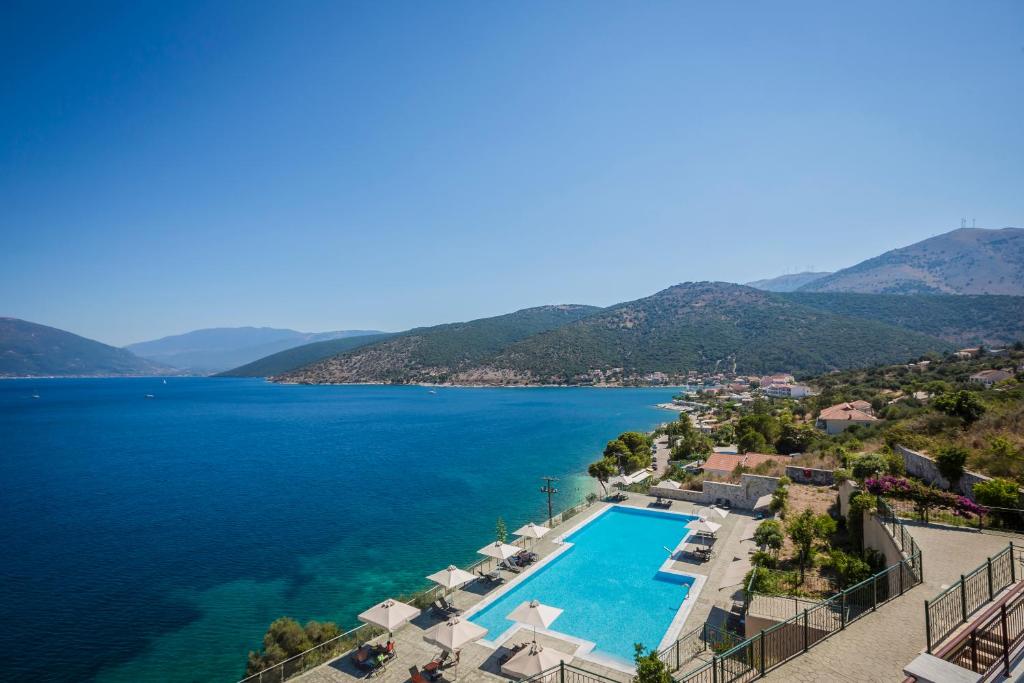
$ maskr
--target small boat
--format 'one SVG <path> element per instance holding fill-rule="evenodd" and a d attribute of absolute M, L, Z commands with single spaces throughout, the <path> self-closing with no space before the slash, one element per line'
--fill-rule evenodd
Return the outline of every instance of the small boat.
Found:
<path fill-rule="evenodd" d="M 165 378 L 162 383 L 165 385 L 167 384 L 167 382 Z"/>
<path fill-rule="evenodd" d="M 35 399 L 39 399 L 40 397 L 41 396 L 37 393 L 33 393 L 32 398 Z"/>
<path fill-rule="evenodd" d="M 145 397 L 145 399 L 153 399 L 156 397 L 152 394 L 146 394 Z"/>
<path fill-rule="evenodd" d="M 432 389 L 428 391 L 430 392 L 428 393 L 433 394 L 437 394 L 437 391 L 434 389 Z"/>

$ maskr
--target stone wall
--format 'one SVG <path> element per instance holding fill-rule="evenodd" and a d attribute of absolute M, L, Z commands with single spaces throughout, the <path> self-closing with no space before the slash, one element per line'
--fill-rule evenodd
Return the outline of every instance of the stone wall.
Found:
<path fill-rule="evenodd" d="M 922 453 L 900 446 L 896 446 L 895 451 L 902 456 L 908 474 L 918 478 L 931 485 L 944 489 L 950 489 L 949 482 L 941 475 L 934 459 Z M 958 483 L 957 492 L 973 500 L 973 485 L 983 481 L 987 481 L 991 478 L 974 472 L 966 471 Z"/>
<path fill-rule="evenodd" d="M 712 504 L 724 500 L 733 508 L 748 510 L 753 508 L 759 498 L 772 493 L 778 486 L 780 478 L 749 474 L 742 474 L 740 484 L 704 480 L 702 491 L 665 488 L 656 485 L 650 488 L 650 495 L 662 497 L 668 499 L 687 501 L 702 505 Z"/>
<path fill-rule="evenodd" d="M 789 465 L 785 469 L 785 475 L 795 483 L 825 486 L 831 486 L 834 482 L 833 470 L 815 469 Z"/>
<path fill-rule="evenodd" d="M 873 548 L 884 555 L 887 567 L 902 561 L 904 558 L 903 554 L 895 540 L 891 536 L 887 528 L 881 523 L 873 512 L 865 511 L 863 527 L 864 543 L 865 547 Z"/>

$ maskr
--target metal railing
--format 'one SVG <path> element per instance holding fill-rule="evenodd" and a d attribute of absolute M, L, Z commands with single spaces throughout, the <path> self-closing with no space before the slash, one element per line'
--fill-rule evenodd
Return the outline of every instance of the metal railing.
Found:
<path fill-rule="evenodd" d="M 668 647 L 658 652 L 658 656 L 669 668 L 673 672 L 678 670 L 696 655 L 707 650 L 706 628 L 708 624 L 703 624 L 695 629 L 681 636 Z"/>
<path fill-rule="evenodd" d="M 844 629 L 849 624 L 899 596 L 923 581 L 922 553 L 896 516 L 880 501 L 878 518 L 906 555 L 904 559 L 867 579 L 805 609 L 797 615 L 770 627 L 734 646 L 713 656 L 711 660 L 675 679 L 679 683 L 740 683 L 758 678 L 787 661 L 806 652 L 819 642 Z"/>
<path fill-rule="evenodd" d="M 1024 593 L 1019 588 L 1007 595 L 1004 603 L 999 605 L 995 611 L 961 634 L 938 653 L 941 658 L 982 675 L 981 680 L 988 680 L 999 673 L 1009 677 L 1011 670 L 1011 665 L 1024 641 Z"/>
<path fill-rule="evenodd" d="M 563 661 L 558 664 L 525 679 L 519 679 L 519 683 L 622 683 L 622 682 L 594 672 L 566 663 Z"/>
<path fill-rule="evenodd" d="M 925 601 L 927 653 L 931 653 L 934 647 L 946 638 L 985 605 L 993 601 L 996 595 L 1017 581 L 1017 563 L 1021 558 L 1012 541 L 1007 547 L 967 574 L 961 576 L 959 580 L 934 598 Z"/>
<path fill-rule="evenodd" d="M 886 502 L 899 518 L 933 524 L 939 524 L 986 530 L 1002 530 L 1010 532 L 1024 532 L 1024 509 L 992 507 L 984 507 L 984 511 L 978 515 L 961 513 L 951 507 L 939 506 L 923 509 L 911 500 L 890 499 Z"/>
<path fill-rule="evenodd" d="M 360 624 L 337 636 L 258 672 L 246 676 L 238 683 L 264 683 L 281 682 L 322 664 L 335 657 L 343 655 L 384 632 L 365 624 Z M 431 586 L 402 600 L 418 607 L 426 608 L 443 594 L 444 589 L 439 586 Z M 593 505 L 596 500 L 585 498 L 582 501 L 555 515 L 550 521 L 552 528 Z M 472 573 L 489 572 L 497 568 L 499 562 L 492 558 L 486 557 L 469 565 L 466 570 Z M 513 543 L 526 548 L 525 539 L 516 539 Z"/>

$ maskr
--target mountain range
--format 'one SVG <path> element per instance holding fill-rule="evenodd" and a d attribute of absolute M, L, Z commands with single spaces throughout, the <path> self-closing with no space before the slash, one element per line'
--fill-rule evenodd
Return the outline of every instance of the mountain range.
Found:
<path fill-rule="evenodd" d="M 822 272 L 807 271 L 798 273 L 787 274 L 771 278 L 747 282 L 747 286 L 766 291 L 777 292 L 790 292 L 795 291 L 806 285 L 814 281 L 830 275 L 830 272 Z"/>
<path fill-rule="evenodd" d="M 144 376 L 176 374 L 176 370 L 165 365 L 141 358 L 124 349 L 111 346 L 55 328 L 18 319 L 5 317 L 0 319 L 0 377 L 95 376 Z"/>
<path fill-rule="evenodd" d="M 944 352 L 967 340 L 973 341 L 979 328 L 1002 343 L 1024 337 L 1023 298 L 993 297 L 982 300 L 945 296 L 922 305 L 917 297 L 880 297 L 874 307 L 859 294 L 779 294 L 728 283 L 702 282 L 676 285 L 651 296 L 602 309 L 574 306 L 529 309 L 505 316 L 412 331 L 277 375 L 275 381 L 294 383 L 442 383 L 496 385 L 519 384 L 617 384 L 634 382 L 655 372 L 674 374 L 721 369 L 752 373 L 787 370 L 803 374 L 910 359 L 931 351 Z M 529 335 L 522 329 L 498 339 L 488 331 L 536 321 L 543 315 L 539 330 Z M 951 306 L 954 310 L 936 322 L 930 318 L 933 309 Z M 556 310 L 569 313 L 560 323 L 549 315 Z"/>
<path fill-rule="evenodd" d="M 206 328 L 154 340 L 131 344 L 124 347 L 136 355 L 149 360 L 196 374 L 209 374 L 237 367 L 282 351 L 311 343 L 346 338 L 381 334 L 374 330 L 347 330 L 313 333 L 266 327 L 235 327 L 231 328 Z"/>

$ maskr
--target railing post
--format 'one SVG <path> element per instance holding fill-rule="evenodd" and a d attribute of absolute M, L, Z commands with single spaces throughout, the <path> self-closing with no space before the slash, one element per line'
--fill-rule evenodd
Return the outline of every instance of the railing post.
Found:
<path fill-rule="evenodd" d="M 1012 541 L 1010 541 L 1009 548 L 1010 565 L 1011 573 L 1011 583 L 1016 583 L 1016 572 L 1014 556 L 1014 546 Z"/>
<path fill-rule="evenodd" d="M 846 621 L 846 592 L 845 590 L 841 592 L 841 630 L 845 629 Z"/>
<path fill-rule="evenodd" d="M 991 557 L 988 557 L 986 561 L 987 567 L 987 575 L 988 585 L 989 601 L 991 602 L 994 598 L 994 590 L 993 583 L 992 568 Z"/>
<path fill-rule="evenodd" d="M 766 660 L 764 638 L 765 632 L 763 628 L 760 632 L 760 665 L 761 677 L 765 676 L 766 670 Z M 1004 634 L 1005 632 L 1005 618 L 1004 620 Z"/>
<path fill-rule="evenodd" d="M 966 623 L 968 619 L 965 578 L 962 574 L 960 577 L 961 605 L 962 611 L 962 623 Z"/>
<path fill-rule="evenodd" d="M 714 655 L 711 663 L 712 665 L 712 677 L 713 683 L 718 683 L 718 656 Z"/>
<path fill-rule="evenodd" d="M 676 661 L 676 670 L 678 671 L 681 665 L 679 652 L 680 648 L 677 640 L 675 649 Z"/>
<path fill-rule="evenodd" d="M 977 633 L 976 629 L 971 631 L 970 636 L 971 664 L 971 670 L 978 673 Z"/>
<path fill-rule="evenodd" d="M 878 578 L 879 574 L 876 573 L 873 578 L 872 583 L 873 590 L 872 593 L 873 600 L 872 601 L 872 611 L 877 611 L 877 590 Z"/>
<path fill-rule="evenodd" d="M 927 647 L 926 652 L 930 655 L 932 651 L 931 622 L 929 608 L 929 602 L 927 599 L 924 601 L 925 605 L 926 633 L 926 641 Z"/>
<path fill-rule="evenodd" d="M 565 683 L 565 664 L 564 660 L 561 660 L 559 665 L 560 669 L 560 683 Z"/>
<path fill-rule="evenodd" d="M 808 610 L 805 608 L 803 612 L 804 620 L 803 628 L 804 650 L 805 653 L 809 650 L 809 637 L 808 614 Z"/>
<path fill-rule="evenodd" d="M 902 561 L 897 565 L 898 573 L 899 595 L 902 596 L 904 592 L 904 579 L 903 577 L 904 561 Z"/>
<path fill-rule="evenodd" d="M 1004 672 L 1007 677 L 1010 673 L 1010 662 L 1009 655 L 1010 645 L 1008 637 L 1006 607 L 1005 602 L 1000 607 L 1001 634 L 1002 638 Z"/>

